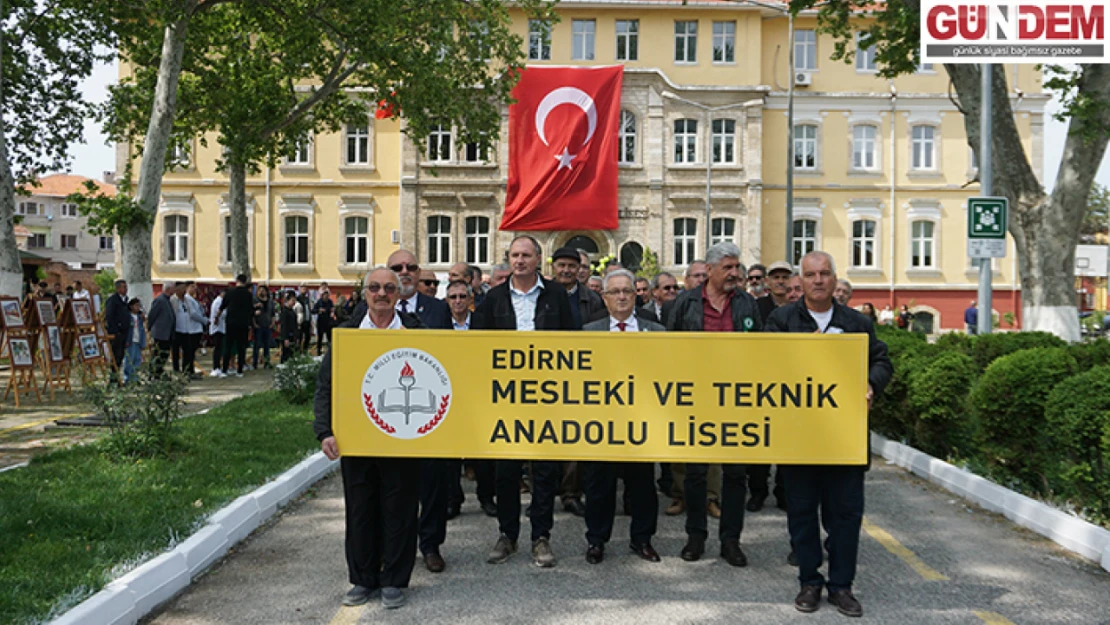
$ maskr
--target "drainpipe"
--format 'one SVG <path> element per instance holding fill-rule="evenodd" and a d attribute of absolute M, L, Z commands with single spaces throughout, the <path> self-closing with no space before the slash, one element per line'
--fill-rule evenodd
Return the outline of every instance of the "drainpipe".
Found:
<path fill-rule="evenodd" d="M 272 167 L 267 166 L 265 176 L 265 229 L 266 265 L 264 275 L 265 283 L 269 285 L 271 278 L 272 256 L 271 233 L 271 205 L 272 201 L 271 178 Z"/>
<path fill-rule="evenodd" d="M 895 268 L 896 253 L 895 249 L 896 239 L 896 186 L 897 164 L 896 135 L 896 108 L 897 92 L 892 80 L 889 82 L 890 94 L 890 169 L 891 167 L 889 197 L 890 213 L 889 260 L 890 280 L 889 303 L 891 310 L 895 309 Z"/>

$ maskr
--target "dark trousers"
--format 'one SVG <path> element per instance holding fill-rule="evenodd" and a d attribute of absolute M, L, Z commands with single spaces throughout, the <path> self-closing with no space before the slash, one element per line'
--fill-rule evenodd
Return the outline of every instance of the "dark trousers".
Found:
<path fill-rule="evenodd" d="M 382 587 L 407 588 L 415 563 L 417 535 L 417 510 L 419 499 L 419 459 L 343 457 L 341 462 L 346 512 L 346 537 L 345 544 L 350 583 L 374 589 Z"/>
<path fill-rule="evenodd" d="M 174 372 L 181 372 L 181 357 L 184 350 L 187 335 L 179 332 L 176 332 L 173 337 L 172 344 L 172 365 Z"/>
<path fill-rule="evenodd" d="M 264 358 L 264 363 L 269 364 L 270 360 L 270 345 L 272 338 L 272 329 L 268 327 L 255 327 L 254 332 L 252 366 L 257 369 L 259 360 L 258 358 L 260 349 L 262 349 Z"/>
<path fill-rule="evenodd" d="M 221 369 L 222 361 L 221 363 L 224 346 L 224 333 L 220 332 L 215 332 L 210 335 L 213 343 L 213 355 L 212 366 L 213 370 Z"/>
<path fill-rule="evenodd" d="M 475 476 L 476 495 L 480 503 L 493 502 L 495 498 L 496 470 L 496 462 L 492 460 L 473 460 Z"/>
<path fill-rule="evenodd" d="M 311 344 L 312 334 L 312 327 L 311 322 L 301 323 L 299 337 L 301 344 L 301 349 L 306 352 L 308 352 Z"/>
<path fill-rule="evenodd" d="M 419 517 L 419 547 L 422 554 L 438 553 L 446 537 L 446 512 L 449 496 L 448 473 L 448 460 L 437 458 L 419 459 L 420 482 L 419 491 L 420 510 Z"/>
<path fill-rule="evenodd" d="M 730 464 L 722 464 L 722 484 L 720 500 L 721 515 L 719 527 L 719 538 L 722 543 L 732 540 L 739 540 L 743 528 L 746 491 L 746 475 L 744 465 Z M 687 510 L 686 532 L 690 536 L 700 536 L 704 538 L 708 536 L 707 523 L 707 479 L 708 465 L 703 463 L 687 463 L 684 487 Z"/>
<path fill-rule="evenodd" d="M 449 459 L 447 462 L 448 506 L 460 509 L 465 500 L 465 494 L 462 488 L 461 476 L 463 461 L 460 459 Z"/>
<path fill-rule="evenodd" d="M 202 335 L 203 334 L 197 333 L 195 334 L 179 334 L 178 337 L 183 337 L 181 342 L 182 348 L 182 354 L 181 371 L 191 376 L 195 371 L 195 357 Z"/>
<path fill-rule="evenodd" d="M 768 486 L 771 470 L 773 465 L 756 464 L 754 465 L 746 465 L 746 469 L 748 481 L 748 490 L 751 497 L 766 499 L 770 492 Z M 781 466 L 775 472 L 773 492 L 777 500 L 783 501 L 784 496 L 784 480 Z"/>
<path fill-rule="evenodd" d="M 155 344 L 152 367 L 156 376 L 160 377 L 164 375 L 164 370 L 166 362 L 172 349 L 173 340 L 155 340 Z"/>
<path fill-rule="evenodd" d="M 112 354 L 115 366 L 118 370 L 122 370 L 122 364 L 126 352 L 127 332 L 119 332 L 113 336 L 111 343 Z"/>
<path fill-rule="evenodd" d="M 549 537 L 553 524 L 554 501 L 558 485 L 560 463 L 556 461 L 535 461 L 531 463 L 532 473 L 531 540 L 534 541 L 542 537 Z M 496 474 L 496 500 L 500 532 L 513 540 L 517 540 L 520 532 L 520 514 L 521 510 L 520 479 L 523 462 L 519 460 L 497 460 L 495 468 Z"/>
<path fill-rule="evenodd" d="M 602 545 L 610 540 L 613 527 L 616 509 L 617 478 L 619 473 L 624 479 L 627 499 L 630 503 L 631 523 L 630 532 L 631 542 L 638 545 L 649 543 L 657 529 L 658 499 L 654 483 L 654 465 L 650 463 L 624 463 L 585 461 L 579 463 L 585 490 L 586 500 L 585 504 L 586 540 L 590 545 Z"/>
<path fill-rule="evenodd" d="M 316 346 L 318 355 L 324 354 L 322 345 L 326 344 L 331 345 L 331 333 L 332 329 L 330 325 L 326 326 L 323 324 L 318 322 L 317 331 L 317 342 Z"/>
<path fill-rule="evenodd" d="M 800 585 L 825 585 L 825 580 L 819 571 L 823 556 L 818 514 L 820 507 L 821 522 L 829 536 L 826 542 L 829 555 L 829 577 L 827 585 L 829 592 L 851 588 L 856 570 L 860 532 L 864 507 L 864 466 L 783 466 L 779 469 L 785 472 L 785 482 L 788 504 L 788 525 L 792 544 L 797 554 Z"/>
<path fill-rule="evenodd" d="M 659 477 L 656 483 L 660 492 L 665 494 L 670 495 L 672 491 L 673 480 L 671 467 L 671 463 L 659 463 L 660 470 L 659 473 Z"/>
<path fill-rule="evenodd" d="M 559 490 L 560 499 L 564 502 L 571 499 L 580 499 L 583 494 L 583 483 L 581 473 L 581 466 L 579 462 L 572 461 L 562 463 L 563 472 Z"/>
<path fill-rule="evenodd" d="M 237 371 L 241 373 L 245 364 L 248 337 L 249 331 L 249 327 L 228 327 L 225 339 L 223 358 L 223 372 L 230 372 L 230 360 L 233 352 L 237 355 Z"/>
<path fill-rule="evenodd" d="M 294 348 L 291 341 L 287 346 L 283 340 L 281 350 L 281 358 L 280 362 L 284 363 L 293 357 L 293 352 Z"/>

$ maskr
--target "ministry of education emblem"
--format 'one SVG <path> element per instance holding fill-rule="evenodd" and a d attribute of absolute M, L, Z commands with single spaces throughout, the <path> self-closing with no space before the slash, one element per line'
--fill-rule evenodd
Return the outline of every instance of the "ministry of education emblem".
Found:
<path fill-rule="evenodd" d="M 372 363 L 365 373 L 362 384 L 362 403 L 366 415 L 378 429 L 390 436 L 401 439 L 417 439 L 429 434 L 443 422 L 450 409 L 452 394 L 450 378 L 441 363 L 425 351 L 411 348 L 398 348 L 385 353 Z"/>

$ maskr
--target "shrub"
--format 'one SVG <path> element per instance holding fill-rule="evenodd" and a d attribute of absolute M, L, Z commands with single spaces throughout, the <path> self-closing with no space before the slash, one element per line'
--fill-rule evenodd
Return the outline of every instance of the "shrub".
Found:
<path fill-rule="evenodd" d="M 908 401 L 909 389 L 915 374 L 919 371 L 933 358 L 941 353 L 940 348 L 923 340 L 896 341 L 895 347 L 891 349 L 891 359 L 894 371 L 893 377 L 883 393 L 876 400 L 871 412 L 871 426 L 877 431 L 885 436 L 912 444 L 916 417 Z M 905 336 L 916 336 L 900 330 L 898 333 Z"/>
<path fill-rule="evenodd" d="M 1021 350 L 1046 347 L 1064 347 L 1068 344 L 1062 339 L 1048 332 L 1013 332 L 1011 333 L 995 333 L 976 336 L 971 343 L 971 355 L 980 371 L 984 371 L 992 362 L 1001 357 Z"/>
<path fill-rule="evenodd" d="M 958 351 L 948 351 L 926 361 L 910 378 L 908 404 L 916 420 L 913 439 L 916 447 L 934 456 L 949 457 L 956 450 L 966 451 L 969 440 L 970 419 L 968 413 L 968 397 L 978 372 L 972 359 L 967 355 Z"/>
<path fill-rule="evenodd" d="M 1023 481 L 1037 491 L 1045 491 L 1044 468 L 1046 457 L 1045 404 L 1049 393 L 1057 384 L 1075 372 L 1077 364 L 1066 348 L 1038 348 L 1024 350 L 1001 357 L 990 364 L 971 393 L 971 402 L 978 429 L 981 455 L 990 467 L 1001 471 L 1003 475 Z"/>
<path fill-rule="evenodd" d="M 1110 364 L 1110 342 L 1103 337 L 1093 341 L 1074 344 L 1069 346 L 1069 351 L 1077 361 L 1078 367 L 1078 371 L 1086 371 L 1098 366 Z"/>
<path fill-rule="evenodd" d="M 940 335 L 935 344 L 947 351 L 955 351 L 967 355 L 971 354 L 972 337 L 962 332 L 949 332 Z"/>
<path fill-rule="evenodd" d="M 275 368 L 274 383 L 274 388 L 278 390 L 288 402 L 295 404 L 305 404 L 312 400 L 315 394 L 317 376 L 320 366 L 320 361 L 305 353 L 296 356 Z"/>
<path fill-rule="evenodd" d="M 1102 523 L 1110 521 L 1110 366 L 1098 366 L 1059 383 L 1049 395 L 1045 413 L 1053 461 L 1048 468 L 1055 490 L 1081 507 L 1093 519 Z"/>
<path fill-rule="evenodd" d="M 181 414 L 188 382 L 187 377 L 181 374 L 156 371 L 149 365 L 142 368 L 133 382 L 119 386 L 116 376 L 111 376 L 108 380 L 89 385 L 85 391 L 85 398 L 109 424 L 109 434 L 104 440 L 104 449 L 109 456 L 116 460 L 139 458 L 164 457 L 169 455 L 173 444 L 175 423 Z"/>

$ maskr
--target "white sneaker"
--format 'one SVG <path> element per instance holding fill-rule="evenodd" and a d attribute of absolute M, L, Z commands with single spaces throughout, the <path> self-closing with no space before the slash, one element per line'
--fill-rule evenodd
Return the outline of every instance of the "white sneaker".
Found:
<path fill-rule="evenodd" d="M 250 365 L 244 365 L 243 370 L 245 371 L 249 371 L 253 369 L 254 368 Z"/>
<path fill-rule="evenodd" d="M 223 372 L 219 369 L 214 369 L 210 372 L 209 377 L 211 377 L 216 378 L 223 377 Z"/>
<path fill-rule="evenodd" d="M 218 370 L 216 373 L 219 374 L 215 377 L 222 378 L 220 379 L 225 378 L 227 377 L 227 373 Z"/>
<path fill-rule="evenodd" d="M 235 376 L 238 378 L 242 378 L 244 373 L 236 371 Z"/>

